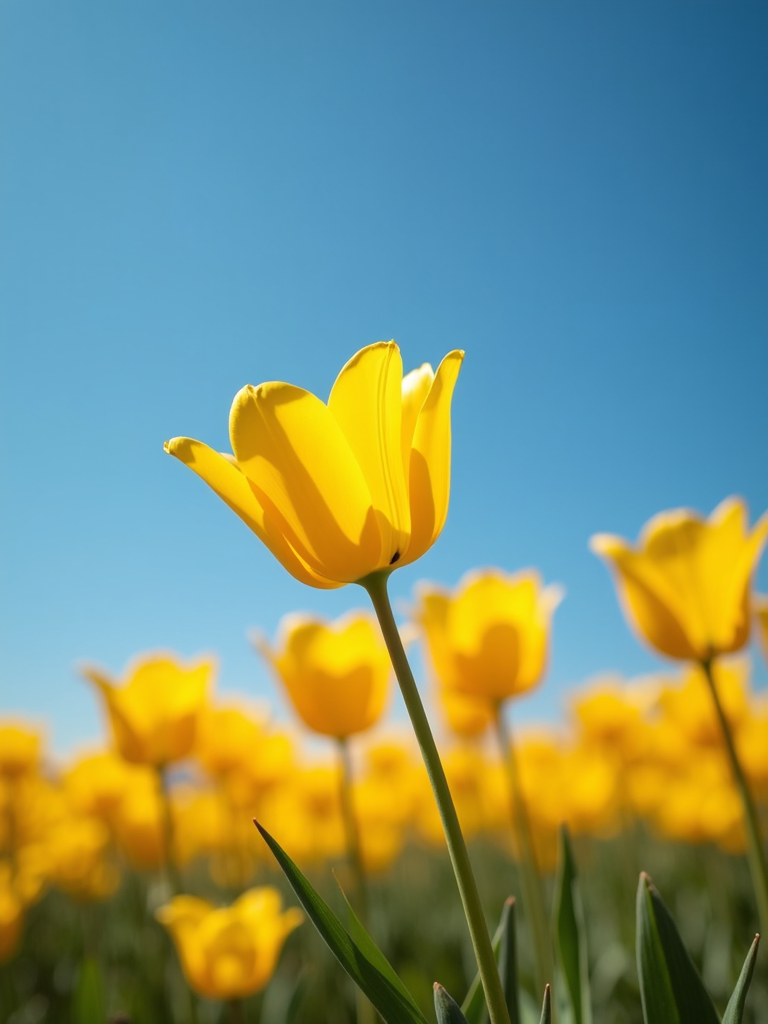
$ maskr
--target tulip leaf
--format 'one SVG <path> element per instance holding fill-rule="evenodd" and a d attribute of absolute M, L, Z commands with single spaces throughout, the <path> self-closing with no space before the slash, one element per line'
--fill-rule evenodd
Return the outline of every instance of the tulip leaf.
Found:
<path fill-rule="evenodd" d="M 486 1017 L 487 1011 L 481 977 L 478 971 L 472 982 L 462 1005 L 461 1009 L 469 1024 L 481 1024 Z M 493 937 L 492 942 L 493 951 L 498 960 L 499 952 L 501 947 L 504 923 L 504 915 Z"/>
<path fill-rule="evenodd" d="M 442 985 L 434 983 L 434 1001 L 437 1020 L 438 1024 L 468 1024 L 467 1020 L 459 1006 Z"/>
<path fill-rule="evenodd" d="M 637 956 L 642 1006 L 645 1024 L 720 1024 L 715 1008 L 681 939 L 670 914 L 647 874 L 641 873 L 637 896 Z"/>
<path fill-rule="evenodd" d="M 747 993 L 751 980 L 756 960 L 760 936 L 756 935 L 751 946 L 734 990 L 723 1017 L 722 1024 L 742 1024 L 743 1015 L 745 1006 Z"/>
<path fill-rule="evenodd" d="M 378 965 L 384 958 L 358 921 L 355 932 L 365 934 L 367 940 L 363 945 L 349 934 L 333 912 L 295 864 L 275 840 L 259 823 L 255 822 L 257 828 L 274 855 L 311 921 L 341 965 L 372 1004 L 387 1024 L 428 1024 L 406 987 L 397 979 L 397 985 L 392 980 L 393 970 L 387 963 L 388 971 L 384 972 Z M 376 956 L 372 957 L 370 949 L 376 949 Z"/>
<path fill-rule="evenodd" d="M 411 995 L 386 958 L 375 944 L 355 913 L 334 872 L 334 876 L 348 910 L 348 927 L 349 935 L 376 968 L 400 991 L 401 995 L 413 1005 L 414 1009 L 418 1009 Z"/>
<path fill-rule="evenodd" d="M 74 1018 L 78 1024 L 102 1024 L 106 1016 L 106 1001 L 103 978 L 99 965 L 96 960 L 91 957 L 86 957 L 81 966 L 74 996 Z"/>
<path fill-rule="evenodd" d="M 552 1019 L 551 1004 L 551 991 L 550 986 L 548 983 L 545 987 L 540 1023 L 541 1024 L 551 1024 Z"/>
<path fill-rule="evenodd" d="M 559 854 L 555 901 L 555 935 L 561 967 L 564 975 L 574 1024 L 591 1024 L 591 1006 L 585 925 L 574 857 L 567 829 L 562 825 L 560 832 Z"/>

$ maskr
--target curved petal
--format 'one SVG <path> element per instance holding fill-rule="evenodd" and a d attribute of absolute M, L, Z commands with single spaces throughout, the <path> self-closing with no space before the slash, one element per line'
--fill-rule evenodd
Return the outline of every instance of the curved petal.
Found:
<path fill-rule="evenodd" d="M 367 482 L 338 424 L 323 402 L 305 390 L 284 383 L 274 382 L 242 389 L 235 397 L 230 416 L 230 437 L 237 462 L 253 488 L 261 506 L 315 573 L 340 584 L 356 581 L 379 567 L 382 551 L 381 538 Z"/>
<path fill-rule="evenodd" d="M 434 380 L 417 419 L 410 459 L 409 490 L 411 513 L 411 540 L 407 551 L 399 564 L 411 563 L 427 551 L 438 537 L 445 523 L 449 505 L 451 440 L 450 416 L 452 395 L 464 355 L 463 351 L 457 350 L 447 354 L 438 368 Z"/>
<path fill-rule="evenodd" d="M 408 482 L 411 451 L 417 422 L 425 400 L 432 386 L 434 379 L 434 373 L 430 364 L 424 363 L 418 369 L 411 371 L 402 378 L 402 455 L 405 477 Z"/>
<path fill-rule="evenodd" d="M 406 479 L 403 467 L 401 443 L 402 401 L 402 360 L 397 345 L 392 341 L 373 344 L 357 352 L 341 370 L 329 396 L 328 408 L 340 427 L 363 473 L 371 496 L 382 539 L 381 559 L 385 566 L 398 559 L 407 546 L 410 534 L 410 512 Z"/>
<path fill-rule="evenodd" d="M 605 559 L 613 571 L 616 587 L 627 618 L 642 638 L 658 651 L 674 659 L 685 660 L 697 660 L 707 656 L 706 646 L 696 646 L 694 639 L 688 635 L 686 618 L 680 614 L 676 595 L 670 593 L 664 582 L 642 556 L 629 547 L 619 538 L 608 535 L 594 535 L 590 541 L 591 550 Z"/>
<path fill-rule="evenodd" d="M 231 457 L 217 452 L 201 442 L 186 437 L 177 437 L 165 443 L 165 451 L 183 462 L 208 484 L 212 489 L 246 524 L 290 573 L 300 582 L 322 589 L 334 588 L 340 585 L 311 570 L 267 515 L 255 496 L 245 476 Z"/>

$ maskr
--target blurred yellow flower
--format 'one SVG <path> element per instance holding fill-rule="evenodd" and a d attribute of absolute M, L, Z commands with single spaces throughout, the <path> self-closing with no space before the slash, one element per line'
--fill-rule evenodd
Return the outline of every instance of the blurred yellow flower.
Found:
<path fill-rule="evenodd" d="M 644 526 L 637 548 L 614 535 L 598 534 L 590 540 L 591 549 L 606 560 L 611 568 L 627 619 L 642 639 L 662 654 L 675 659 L 701 661 L 742 648 L 749 640 L 751 612 L 750 581 L 768 534 L 768 514 L 764 515 L 749 533 L 747 507 L 739 498 L 730 498 L 722 502 L 706 521 L 690 510 L 680 509 L 659 513 Z"/>
<path fill-rule="evenodd" d="M 722 732 L 702 668 L 693 664 L 682 675 L 682 685 L 668 683 L 660 690 L 659 701 L 664 717 L 673 723 L 675 731 L 684 744 L 724 749 Z M 743 657 L 723 662 L 717 660 L 712 668 L 723 712 L 732 729 L 737 729 L 748 716 L 749 676 L 749 663 Z"/>
<path fill-rule="evenodd" d="M 529 570 L 510 575 L 498 569 L 474 570 L 464 576 L 453 593 L 443 588 L 422 583 L 417 589 L 418 604 L 414 616 L 422 628 L 432 668 L 439 681 L 447 690 L 498 702 L 527 691 L 536 685 L 544 672 L 547 657 L 551 615 L 562 598 L 562 588 L 552 585 L 543 588 L 537 572 Z"/>
<path fill-rule="evenodd" d="M 490 701 L 448 689 L 442 685 L 437 687 L 437 700 L 444 719 L 451 732 L 465 739 L 470 739 L 482 736 L 493 722 L 494 718 L 493 706 Z"/>
<path fill-rule="evenodd" d="M 207 772 L 214 777 L 222 777 L 239 770 L 252 757 L 257 756 L 264 724 L 244 709 L 236 706 L 206 707 L 200 716 L 195 754 Z"/>
<path fill-rule="evenodd" d="M 115 866 L 108 858 L 109 833 L 102 823 L 94 819 L 72 817 L 61 823 L 47 836 L 45 846 L 45 859 L 46 875 L 53 884 L 74 897 L 84 900 L 95 900 L 104 898 L 114 892 L 119 882 L 119 874 Z"/>
<path fill-rule="evenodd" d="M 63 776 L 64 788 L 71 807 L 77 814 L 97 817 L 109 823 L 113 822 L 116 813 L 127 792 L 138 782 L 147 782 L 146 769 L 130 764 L 113 752 L 107 750 L 82 755 L 67 768 Z M 149 784 L 154 784 L 153 776 L 149 775 Z"/>
<path fill-rule="evenodd" d="M 147 654 L 136 659 L 128 669 L 123 685 L 119 686 L 102 670 L 87 666 L 82 669 L 84 676 L 96 685 L 104 700 L 115 744 L 122 757 L 129 762 L 162 766 L 187 756 L 191 751 L 195 741 L 199 716 L 207 701 L 215 666 L 210 660 L 191 661 L 186 665 L 171 654 Z"/>
<path fill-rule="evenodd" d="M 0 776 L 11 778 L 36 770 L 40 761 L 42 742 L 39 732 L 19 721 L 5 719 L 0 721 Z"/>
<path fill-rule="evenodd" d="M 157 917 L 170 933 L 176 946 L 187 982 L 196 993 L 207 998 L 226 1000 L 244 997 L 262 990 L 272 977 L 285 939 L 303 920 L 303 913 L 295 907 L 282 911 L 280 893 L 270 886 L 248 890 L 229 907 L 217 908 L 205 901 L 191 896 L 178 896 L 157 911 Z"/>
<path fill-rule="evenodd" d="M 11 874 L 9 865 L 0 863 L 0 964 L 5 963 L 14 953 L 18 945 L 22 933 L 24 907 L 11 882 Z"/>
<path fill-rule="evenodd" d="M 273 650 L 263 638 L 257 638 L 257 645 L 284 685 L 293 707 L 307 727 L 318 733 L 340 739 L 367 729 L 380 719 L 390 688 L 391 664 L 387 650 L 376 622 L 365 613 L 351 612 L 334 622 L 308 615 L 294 614 L 283 617 L 278 632 L 277 650 Z"/>
<path fill-rule="evenodd" d="M 243 388 L 234 398 L 228 427 L 234 456 L 218 453 L 197 440 L 179 437 L 165 443 L 165 450 L 190 467 L 238 514 L 290 573 L 304 583 L 324 589 L 357 581 L 377 570 L 413 562 L 433 544 L 443 528 L 448 508 L 450 476 L 450 406 L 463 354 L 455 350 L 444 358 L 435 374 L 427 363 L 403 378 L 401 354 L 395 342 L 380 342 L 359 350 L 340 371 L 327 404 L 301 388 L 278 381 Z"/>
<path fill-rule="evenodd" d="M 757 636 L 764 658 L 768 663 L 768 595 L 756 594 L 753 597 L 753 603 L 757 628 Z"/>

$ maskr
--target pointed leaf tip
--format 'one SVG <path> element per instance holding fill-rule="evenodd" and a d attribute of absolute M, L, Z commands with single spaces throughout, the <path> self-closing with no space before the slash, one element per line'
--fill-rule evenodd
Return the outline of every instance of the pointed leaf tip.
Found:
<path fill-rule="evenodd" d="M 549 983 L 545 987 L 540 1024 L 551 1024 L 552 1019 L 551 1008 L 551 989 Z"/>
<path fill-rule="evenodd" d="M 730 999 L 722 1020 L 722 1024 L 742 1024 L 747 994 L 753 973 L 756 960 L 760 937 L 759 932 L 755 937 L 749 950 L 734 991 Z"/>
<path fill-rule="evenodd" d="M 438 1024 L 467 1024 L 467 1020 L 459 1006 L 443 986 L 436 982 L 433 986 L 434 1000 L 435 1008 Z"/>

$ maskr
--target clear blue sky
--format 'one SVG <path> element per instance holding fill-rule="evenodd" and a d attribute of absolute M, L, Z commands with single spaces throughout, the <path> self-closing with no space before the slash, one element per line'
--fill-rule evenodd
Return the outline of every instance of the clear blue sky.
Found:
<path fill-rule="evenodd" d="M 453 491 L 448 525 L 431 554 L 393 577 L 395 597 L 406 598 L 421 576 L 452 584 L 474 565 L 536 566 L 569 591 L 555 618 L 553 659 L 546 686 L 520 708 L 520 717 L 556 714 L 565 687 L 601 671 L 644 672 L 660 664 L 638 646 L 620 616 L 606 570 L 587 550 L 588 535 L 601 529 L 633 536 L 657 510 L 684 504 L 708 511 L 730 492 L 744 495 L 754 517 L 768 507 L 768 57 L 768 6 L 761 2 L 431 2 L 346 3 L 168 0 L 5 0 L 0 7 L 0 235 L 2 607 L 0 708 L 47 716 L 60 751 L 100 730 L 95 701 L 73 666 L 85 658 L 119 671 L 134 652 L 159 647 L 220 653 L 221 688 L 266 694 L 272 688 L 244 638 L 252 625 L 272 633 L 281 614 L 301 608 L 337 615 L 365 597 L 356 587 L 324 594 L 295 583 L 212 493 L 161 449 L 164 438 L 185 433 L 225 449 L 230 401 L 244 383 L 286 379 L 326 396 L 339 367 L 362 344 L 395 337 L 410 368 L 460 346 L 468 352 L 454 401 Z"/>

